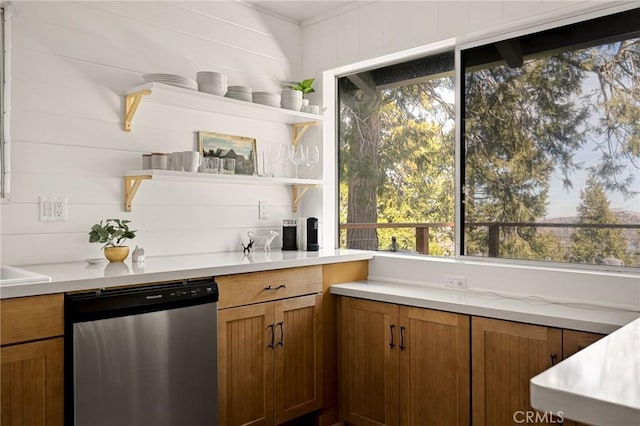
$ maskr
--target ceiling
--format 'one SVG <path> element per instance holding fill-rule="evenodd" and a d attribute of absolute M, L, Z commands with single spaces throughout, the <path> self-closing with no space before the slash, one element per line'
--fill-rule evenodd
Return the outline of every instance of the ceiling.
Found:
<path fill-rule="evenodd" d="M 329 14 L 339 13 L 342 9 L 363 2 L 361 1 L 334 1 L 298 0 L 282 1 L 260 0 L 249 0 L 248 2 L 259 8 L 288 19 L 298 23 L 311 19 Z"/>

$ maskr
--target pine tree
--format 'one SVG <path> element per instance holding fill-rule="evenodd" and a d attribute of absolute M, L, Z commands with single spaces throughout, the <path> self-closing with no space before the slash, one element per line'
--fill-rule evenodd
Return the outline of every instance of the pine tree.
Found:
<path fill-rule="evenodd" d="M 626 250 L 626 241 L 620 229 L 592 227 L 577 228 L 573 235 L 569 255 L 569 261 L 576 263 L 601 263 L 602 259 L 613 257 L 621 260 L 626 264 L 630 263 Z M 609 207 L 609 201 L 606 195 L 604 185 L 597 180 L 592 174 L 588 179 L 586 186 L 580 193 L 581 204 L 577 207 L 578 220 L 580 224 L 593 225 L 616 224 L 617 222 Z"/>

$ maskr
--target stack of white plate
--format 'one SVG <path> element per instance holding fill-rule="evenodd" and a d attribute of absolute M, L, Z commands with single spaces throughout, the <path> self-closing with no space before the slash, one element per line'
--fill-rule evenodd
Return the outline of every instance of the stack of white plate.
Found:
<path fill-rule="evenodd" d="M 231 98 L 248 102 L 252 102 L 252 90 L 250 87 L 242 86 L 228 86 L 227 92 L 225 96 Z"/>
<path fill-rule="evenodd" d="M 279 94 L 267 92 L 253 92 L 252 97 L 254 103 L 270 106 L 276 107 L 280 107 L 281 98 Z"/>
<path fill-rule="evenodd" d="M 197 79 L 198 89 L 199 91 L 220 96 L 224 96 L 227 91 L 227 76 L 224 74 L 218 72 L 203 71 L 196 73 Z"/>
<path fill-rule="evenodd" d="M 300 91 L 290 90 L 283 90 L 281 94 L 281 104 L 282 108 L 298 111 L 300 111 L 302 104 L 302 99 Z"/>
<path fill-rule="evenodd" d="M 155 82 L 174 86 L 193 90 L 197 90 L 198 87 L 196 81 L 190 78 L 178 75 L 171 74 L 157 73 L 143 73 L 143 79 L 147 82 Z"/>

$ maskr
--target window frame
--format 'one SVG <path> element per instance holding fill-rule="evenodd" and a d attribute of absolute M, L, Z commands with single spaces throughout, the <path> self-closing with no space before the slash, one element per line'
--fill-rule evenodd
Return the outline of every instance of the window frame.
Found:
<path fill-rule="evenodd" d="M 10 126 L 11 110 L 10 106 L 11 96 L 11 52 L 12 40 L 11 21 L 15 10 L 13 4 L 5 4 L 1 6 L 2 12 L 1 21 L 2 19 L 2 43 L 0 43 L 0 55 L 2 55 L 0 78 L 0 83 L 2 87 L 0 99 L 0 114 L 2 114 L 3 126 L 0 136 L 0 148 L 1 152 L 0 159 L 0 202 L 8 202 L 10 193 L 10 149 L 11 145 L 10 132 Z"/>
<path fill-rule="evenodd" d="M 323 216 L 324 220 L 323 247 L 338 248 L 339 237 L 338 202 L 339 197 L 338 164 L 338 127 L 337 123 L 339 111 L 337 81 L 340 77 L 440 53 L 449 50 L 454 50 L 455 74 L 455 99 L 456 105 L 455 126 L 455 256 L 444 258 L 430 256 L 420 256 L 427 259 L 447 259 L 462 263 L 475 262 L 559 270 L 629 273 L 635 270 L 628 267 L 605 265 L 593 265 L 519 259 L 493 258 L 463 255 L 463 227 L 459 226 L 463 218 L 462 206 L 463 194 L 464 153 L 462 147 L 462 81 L 464 74 L 462 67 L 462 50 L 576 23 L 638 8 L 636 1 L 622 4 L 612 5 L 594 5 L 586 8 L 582 5 L 569 6 L 561 11 L 555 11 L 513 24 L 506 24 L 489 30 L 449 39 L 348 65 L 328 70 L 323 73 L 323 99 L 327 108 L 323 131 L 323 150 L 328 161 L 323 162 L 324 187 L 323 194 Z M 404 256 L 395 252 L 393 256 Z M 332 159 L 327 153 L 333 153 Z M 376 252 L 376 256 L 382 253 Z"/>

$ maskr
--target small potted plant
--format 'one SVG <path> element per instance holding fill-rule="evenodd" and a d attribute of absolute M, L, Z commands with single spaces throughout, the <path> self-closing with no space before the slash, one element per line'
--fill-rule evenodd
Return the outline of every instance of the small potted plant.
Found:
<path fill-rule="evenodd" d="M 281 96 L 282 100 L 282 107 L 285 108 L 299 111 L 303 105 L 308 105 L 308 100 L 303 98 L 305 94 L 312 93 L 316 90 L 312 87 L 316 79 L 311 78 L 296 82 L 297 81 L 286 82 L 287 85 L 283 88 Z"/>
<path fill-rule="evenodd" d="M 315 81 L 314 77 L 310 79 L 306 79 L 298 82 L 292 81 L 293 82 L 288 82 L 288 86 L 284 86 L 301 92 L 302 92 L 303 96 L 309 93 L 314 93 L 316 89 L 312 88 Z"/>
<path fill-rule="evenodd" d="M 129 229 L 130 220 L 110 219 L 105 219 L 92 226 L 89 236 L 89 242 L 104 244 L 103 248 L 105 257 L 111 262 L 123 262 L 129 254 L 129 247 L 122 244 L 128 239 L 133 239 L 137 231 Z"/>

